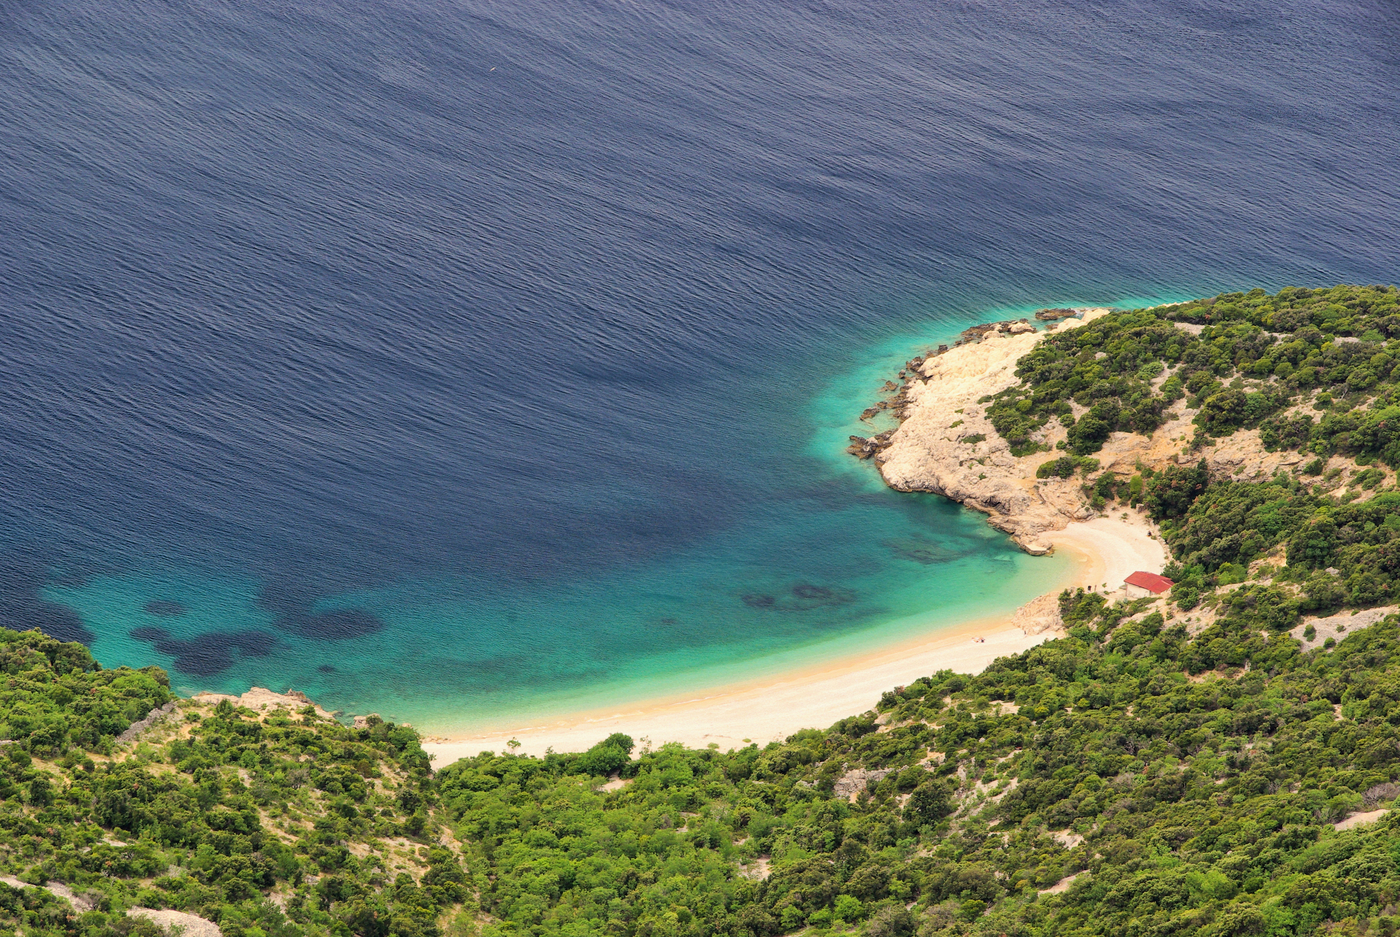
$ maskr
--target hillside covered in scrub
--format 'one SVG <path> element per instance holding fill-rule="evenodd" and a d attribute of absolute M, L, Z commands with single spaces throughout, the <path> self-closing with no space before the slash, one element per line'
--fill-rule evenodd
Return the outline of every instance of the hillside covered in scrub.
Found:
<path fill-rule="evenodd" d="M 1146 434 L 1166 422 L 1165 411 L 1180 400 L 1195 415 L 1200 445 L 1243 428 L 1258 428 L 1265 446 L 1303 449 L 1325 455 L 1337 452 L 1400 467 L 1400 427 L 1393 422 L 1400 406 L 1394 369 L 1400 357 L 1391 340 L 1400 338 L 1400 292 L 1393 287 L 1339 286 L 1329 290 L 1285 289 L 1272 296 L 1259 289 L 1169 306 L 1113 313 L 1072 332 L 1048 335 L 1017 366 L 1021 384 L 997 395 L 989 412 L 998 432 L 1021 450 L 1032 444 L 1034 431 L 1054 416 L 1069 428 L 1067 447 L 1073 455 L 1093 455 L 1114 431 Z"/>
<path fill-rule="evenodd" d="M 1271 297 L 1260 290 L 1171 306 L 1111 314 L 1064 334 L 1047 336 L 1016 367 L 1022 383 L 989 399 L 988 416 L 1013 448 L 1048 448 L 1034 440 L 1052 418 L 1066 428 L 1062 456 L 1040 462 L 1038 476 L 1083 477 L 1082 492 L 1094 510 L 1111 511 L 1110 503 L 1147 508 L 1160 525 L 1175 558 L 1165 574 L 1177 582 L 1172 599 L 1185 611 L 1220 586 L 1238 586 L 1230 602 L 1253 601 L 1283 621 L 1305 612 L 1376 606 L 1400 599 L 1400 515 L 1395 473 L 1400 466 L 1400 296 L 1393 287 L 1340 287 L 1323 291 L 1286 289 Z M 1131 452 L 1132 437 L 1148 436 L 1168 424 L 1193 427 L 1156 459 L 1118 460 L 1103 467 L 1096 454 L 1114 442 Z M 1251 469 L 1239 453 L 1265 454 Z"/>
<path fill-rule="evenodd" d="M 1066 635 L 970 676 L 936 673 L 885 693 L 875 709 L 771 745 L 732 751 L 651 748 L 615 734 L 583 753 L 536 757 L 484 754 L 434 771 L 412 730 L 370 718 L 347 726 L 306 706 L 260 709 L 173 699 L 161 670 L 102 670 L 82 647 L 28 632 L 0 631 L 0 877 L 0 926 L 27 934 L 153 934 L 159 927 L 143 909 L 180 911 L 216 924 L 225 937 L 551 935 L 1021 935 L 1389 935 L 1400 931 L 1400 814 L 1388 811 L 1400 788 L 1400 523 L 1391 409 L 1400 406 L 1392 345 L 1400 331 L 1392 289 L 1343 287 L 1327 291 L 1236 294 L 1155 310 L 1112 313 L 1046 339 L 1020 366 L 1020 385 L 988 403 L 1006 439 L 1059 470 L 1097 510 L 1149 512 L 1172 551 L 1170 596 L 1129 601 L 1082 590 L 1059 598 Z M 1116 442 L 1174 422 L 1196 428 L 1172 459 L 1123 467 L 1093 461 Z M 1261 450 L 1285 454 L 1267 474 L 1230 471 L 1217 441 L 1253 434 Z M 133 739 L 127 727 L 155 712 L 156 720 Z"/>
<path fill-rule="evenodd" d="M 970 678 L 944 672 L 885 695 L 879 710 L 760 749 L 630 751 L 632 740 L 613 736 L 583 755 L 480 756 L 431 773 L 411 731 L 381 723 L 351 729 L 305 710 L 265 713 L 186 702 L 134 746 L 114 748 L 106 731 L 92 743 L 19 741 L 4 748 L 0 867 L 18 887 L 0 885 L 2 923 L 26 934 L 155 932 L 128 908 L 174 908 L 216 922 L 227 937 L 306 934 L 866 934 L 1393 933 L 1400 892 L 1400 861 L 1390 815 L 1368 816 L 1400 792 L 1400 667 L 1392 653 L 1400 628 L 1393 618 L 1311 651 L 1243 603 L 1195 639 L 1161 614 L 1083 594 L 1063 598 L 1071 634 Z M 25 633 L 3 633 L 9 705 L 85 723 L 76 700 L 112 672 L 81 669 L 81 649 Z M 138 708 L 161 699 L 159 673 L 115 672 L 129 683 Z"/>
<path fill-rule="evenodd" d="M 884 408 L 899 424 L 869 438 L 853 437 L 849 452 L 874 460 L 886 482 L 896 489 L 939 493 L 990 515 L 990 522 L 1031 553 L 1046 553 L 1055 531 L 1105 511 L 1111 501 L 1138 507 L 1153 473 L 1203 461 L 1212 480 L 1265 481 L 1281 470 L 1344 503 L 1391 484 L 1400 461 L 1400 378 L 1396 374 L 1400 295 L 1394 288 L 1342 286 L 1327 290 L 1285 289 L 1272 296 L 1260 290 L 1147 309 L 1052 310 L 1057 319 L 1038 330 L 1025 321 L 974 327 L 958 344 L 909 361 Z"/>

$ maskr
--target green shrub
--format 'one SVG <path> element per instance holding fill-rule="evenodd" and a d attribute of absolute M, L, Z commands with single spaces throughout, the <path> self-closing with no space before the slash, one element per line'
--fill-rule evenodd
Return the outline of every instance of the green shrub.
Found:
<path fill-rule="evenodd" d="M 1144 501 L 1152 517 L 1158 520 L 1180 517 L 1185 514 L 1197 497 L 1204 491 L 1209 481 L 1209 474 L 1205 460 L 1201 460 L 1197 465 L 1190 467 L 1172 465 L 1162 472 L 1158 473 L 1147 483 Z"/>
<path fill-rule="evenodd" d="M 850 895 L 843 894 L 836 897 L 833 912 L 833 918 L 835 922 L 850 923 L 858 922 L 865 917 L 865 908 L 861 901 Z"/>

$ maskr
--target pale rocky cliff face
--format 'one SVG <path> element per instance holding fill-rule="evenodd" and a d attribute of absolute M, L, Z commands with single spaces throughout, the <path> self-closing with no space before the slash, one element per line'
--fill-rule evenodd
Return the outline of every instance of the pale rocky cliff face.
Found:
<path fill-rule="evenodd" d="M 1064 528 L 1071 519 L 1085 519 L 1095 514 L 1079 491 L 1079 481 L 1062 479 L 1036 480 L 1035 469 L 1051 455 L 1040 453 L 1018 458 L 1011 455 L 1007 441 L 998 435 L 978 400 L 1017 385 L 1016 364 L 1044 335 L 1037 332 L 1012 333 L 995 331 L 986 333 L 981 341 L 958 346 L 926 360 L 910 379 L 905 391 L 904 423 L 890 436 L 889 445 L 874 457 L 887 484 L 899 490 L 939 493 L 990 515 L 991 524 L 1011 534 L 1022 547 L 1033 553 L 1047 552 L 1050 547 L 1039 540 L 1039 534 Z M 1093 309 L 1082 319 L 1067 319 L 1059 328 L 1070 329 L 1109 311 Z M 1044 441 L 1053 445 L 1065 432 L 1058 424 L 1050 424 Z"/>
<path fill-rule="evenodd" d="M 1061 453 L 1038 452 L 1017 459 L 986 417 L 986 406 L 976 401 L 1017 385 L 1016 364 L 1046 333 L 989 331 L 977 342 L 960 345 L 926 359 L 909 378 L 902 394 L 904 420 L 874 457 L 885 481 L 894 489 L 938 493 L 989 515 L 989 523 L 1006 532 L 1028 553 L 1045 553 L 1051 548 L 1041 536 L 1097 514 L 1081 490 L 1083 479 L 1036 479 L 1036 468 Z M 1276 469 L 1296 466 L 1303 458 L 1295 451 L 1265 452 L 1256 430 L 1242 430 L 1204 450 L 1187 452 L 1195 414 L 1182 401 L 1170 409 L 1171 419 L 1149 436 L 1114 432 L 1097 454 L 1102 470 L 1127 478 L 1137 471 L 1138 462 L 1154 469 L 1206 459 L 1213 476 L 1258 480 L 1271 476 Z M 1066 430 L 1053 419 L 1036 440 L 1052 447 L 1066 438 Z M 1112 311 L 1092 309 L 1059 324 L 1059 330 L 1072 329 Z"/>

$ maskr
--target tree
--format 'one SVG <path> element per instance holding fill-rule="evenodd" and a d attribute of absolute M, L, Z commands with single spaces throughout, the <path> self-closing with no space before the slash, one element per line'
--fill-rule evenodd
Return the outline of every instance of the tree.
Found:
<path fill-rule="evenodd" d="M 1247 402 L 1245 392 L 1237 388 L 1228 388 L 1210 396 L 1205 400 L 1197 417 L 1197 424 L 1210 435 L 1228 435 L 1244 423 Z"/>
<path fill-rule="evenodd" d="M 904 809 L 906 816 L 921 825 L 934 825 L 952 812 L 952 802 L 950 793 L 941 782 L 927 781 L 917 787 L 910 795 Z"/>
<path fill-rule="evenodd" d="M 615 733 L 577 757 L 575 764 L 580 771 L 595 775 L 608 775 L 621 770 L 630 763 L 630 753 L 634 745 L 632 738 L 620 733 Z"/>
<path fill-rule="evenodd" d="M 1205 489 L 1209 481 L 1207 463 L 1203 459 L 1194 467 L 1169 466 L 1162 472 L 1155 474 L 1147 486 L 1145 502 L 1152 516 L 1157 520 L 1180 517 L 1185 514 L 1195 500 Z"/>
<path fill-rule="evenodd" d="M 1316 518 L 1290 539 L 1287 551 L 1287 562 L 1291 566 L 1315 569 L 1325 568 L 1331 564 L 1335 548 L 1337 535 L 1337 524 L 1330 515 L 1323 515 Z"/>

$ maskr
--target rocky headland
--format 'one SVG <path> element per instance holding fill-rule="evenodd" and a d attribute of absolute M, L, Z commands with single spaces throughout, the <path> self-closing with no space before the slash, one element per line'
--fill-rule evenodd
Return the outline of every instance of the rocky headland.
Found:
<path fill-rule="evenodd" d="M 937 493 L 988 515 L 990 524 L 1007 533 L 1023 550 L 1040 556 L 1053 550 L 1051 535 L 1072 523 L 1098 517 L 1081 478 L 1036 478 L 1039 465 L 1058 456 L 1068 433 L 1058 421 L 1050 421 L 1033 438 L 1043 449 L 1018 458 L 989 421 L 985 399 L 1018 384 L 1017 362 L 1051 331 L 1076 328 L 1114 311 L 1106 308 L 1046 309 L 1035 314 L 1041 328 L 1024 319 L 985 324 L 967 329 L 951 347 L 944 345 L 906 363 L 899 373 L 901 384 L 886 383 L 893 398 L 862 415 L 864 420 L 888 410 L 899 426 L 868 437 L 852 436 L 848 451 L 862 459 L 873 459 L 886 483 L 895 490 Z M 1266 478 L 1279 468 L 1300 462 L 1297 451 L 1267 452 L 1253 429 L 1195 446 L 1194 411 L 1181 401 L 1151 435 L 1114 431 L 1096 456 L 1102 469 L 1126 480 L 1145 466 L 1155 470 L 1205 459 L 1213 477 Z M 1071 402 L 1077 418 L 1086 408 Z M 1179 324 L 1175 327 L 1198 332 L 1200 327 Z M 1158 387 L 1170 374 L 1166 371 L 1155 380 Z"/>

